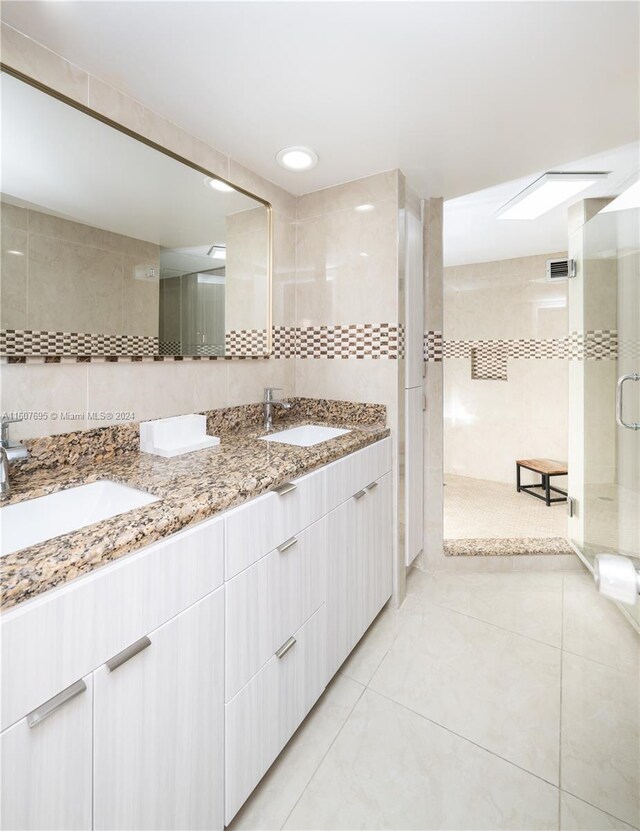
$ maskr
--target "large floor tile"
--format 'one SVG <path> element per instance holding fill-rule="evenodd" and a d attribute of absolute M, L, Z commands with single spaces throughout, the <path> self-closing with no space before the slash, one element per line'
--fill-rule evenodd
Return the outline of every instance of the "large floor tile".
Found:
<path fill-rule="evenodd" d="M 338 674 L 236 817 L 229 828 L 234 830 L 247 829 L 264 831 L 281 828 L 328 749 L 346 720 L 363 691 L 363 686 Z"/>
<path fill-rule="evenodd" d="M 591 574 L 565 574 L 563 617 L 563 648 L 567 651 L 604 663 L 610 666 L 637 671 L 640 665 L 640 637 L 611 601 L 599 594 Z"/>
<path fill-rule="evenodd" d="M 633 827 L 603 812 L 589 804 L 569 794 L 561 792 L 560 823 L 561 831 L 634 831 Z"/>
<path fill-rule="evenodd" d="M 371 688 L 554 784 L 558 783 L 559 767 L 560 671 L 560 650 L 455 612 L 425 602 L 412 609 L 411 616 L 371 681 Z M 406 601 L 410 609 L 415 602 L 413 597 Z"/>
<path fill-rule="evenodd" d="M 558 797 L 556 788 L 443 729 L 401 706 L 367 690 L 359 701 L 286 823 L 287 829 L 429 829 L 510 829 L 552 829 L 557 827 Z"/>
<path fill-rule="evenodd" d="M 565 652 L 563 656 L 562 694 L 561 778 L 562 788 L 632 825 L 640 826 L 640 774 L 639 681 L 637 672 L 612 668 L 591 660 Z"/>
<path fill-rule="evenodd" d="M 393 643 L 399 632 L 404 618 L 402 614 L 394 608 L 390 602 L 381 612 L 369 628 L 361 640 L 341 667 L 340 672 L 362 684 L 367 685 Z"/>
<path fill-rule="evenodd" d="M 525 577 L 519 573 L 485 573 L 428 575 L 417 572 L 411 574 L 408 583 L 408 591 L 411 595 L 557 647 L 561 646 L 562 632 L 562 598 L 563 574 L 559 572 L 530 574 Z"/>

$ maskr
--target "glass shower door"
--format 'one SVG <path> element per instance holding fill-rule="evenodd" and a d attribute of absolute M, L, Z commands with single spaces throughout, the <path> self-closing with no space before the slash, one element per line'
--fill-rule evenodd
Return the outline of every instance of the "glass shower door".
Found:
<path fill-rule="evenodd" d="M 584 482 L 582 514 L 582 540 L 577 544 L 590 564 L 597 553 L 615 553 L 638 559 L 635 566 L 640 569 L 640 209 L 597 213 L 583 228 L 582 297 L 585 324 L 582 336 L 584 392 Z M 637 604 L 631 613 L 640 622 L 639 608 Z"/>

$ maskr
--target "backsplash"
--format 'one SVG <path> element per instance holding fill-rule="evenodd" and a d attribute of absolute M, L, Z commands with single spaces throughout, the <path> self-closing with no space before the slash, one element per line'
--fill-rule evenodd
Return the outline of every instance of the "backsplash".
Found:
<path fill-rule="evenodd" d="M 139 422 L 130 422 L 96 429 L 71 432 L 27 440 L 23 443 L 29 448 L 29 458 L 16 464 L 22 472 L 28 472 L 100 462 L 110 458 L 139 452 Z M 355 426 L 378 425 L 386 423 L 386 407 L 382 405 L 320 399 L 289 398 L 292 408 L 286 411 L 275 409 L 273 421 L 284 426 L 289 421 L 310 420 L 333 424 L 349 424 Z M 222 435 L 233 433 L 238 429 L 261 425 L 263 420 L 263 408 L 261 403 L 255 403 L 203 411 L 207 418 L 207 431 L 209 435 Z"/>

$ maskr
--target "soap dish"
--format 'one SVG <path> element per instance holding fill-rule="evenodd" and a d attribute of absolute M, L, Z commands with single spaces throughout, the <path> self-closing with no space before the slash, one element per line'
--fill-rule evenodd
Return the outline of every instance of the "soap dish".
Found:
<path fill-rule="evenodd" d="M 211 448 L 220 444 L 220 437 L 206 435 L 206 415 L 192 414 L 140 423 L 140 451 L 165 457 L 173 457 L 198 450 Z"/>

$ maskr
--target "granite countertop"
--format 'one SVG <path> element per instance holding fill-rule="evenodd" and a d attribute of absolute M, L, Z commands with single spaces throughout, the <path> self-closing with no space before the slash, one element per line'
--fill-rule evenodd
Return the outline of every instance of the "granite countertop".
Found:
<path fill-rule="evenodd" d="M 65 464 L 64 457 L 56 467 L 44 466 L 39 468 L 19 467 L 12 476 L 12 495 L 5 505 L 48 494 L 62 489 L 103 479 L 110 479 L 145 491 L 160 498 L 157 502 L 2 557 L 0 561 L 0 588 L 4 611 L 182 529 L 268 491 L 284 482 L 302 475 L 388 436 L 390 431 L 383 422 L 354 424 L 336 417 L 331 418 L 313 419 L 313 423 L 349 427 L 351 432 L 308 448 L 257 440 L 265 434 L 261 426 L 253 424 L 222 432 L 220 446 L 171 458 L 158 457 L 133 450 Z M 276 430 L 309 423 L 302 413 L 276 425 Z"/>

